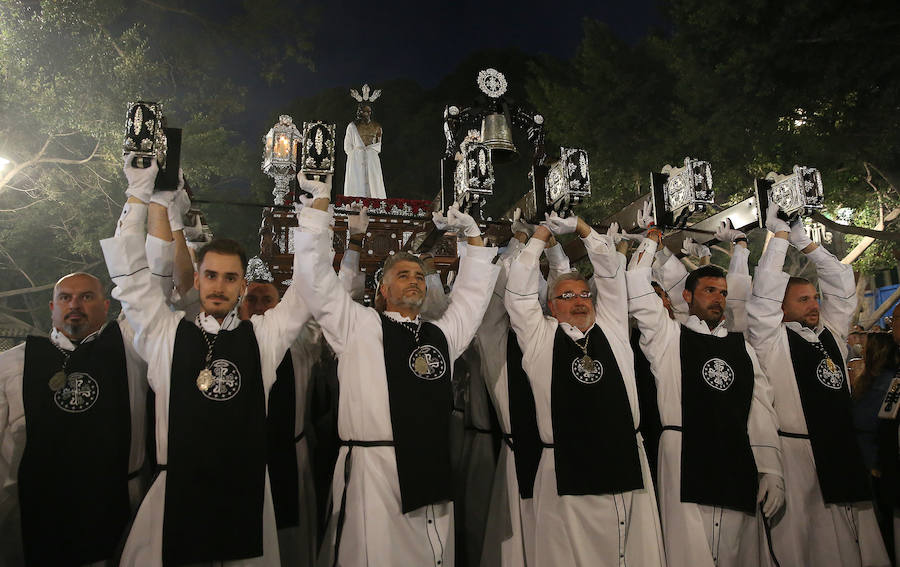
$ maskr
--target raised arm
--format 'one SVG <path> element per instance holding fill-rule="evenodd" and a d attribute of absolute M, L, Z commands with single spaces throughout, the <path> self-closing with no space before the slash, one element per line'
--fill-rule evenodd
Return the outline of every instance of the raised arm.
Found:
<path fill-rule="evenodd" d="M 641 347 L 651 364 L 657 366 L 663 362 L 658 358 L 663 349 L 654 347 L 658 345 L 663 348 L 679 338 L 678 324 L 670 318 L 661 300 L 654 290 L 651 284 L 651 268 L 647 267 L 643 255 L 626 273 L 629 314 L 634 317 L 641 332 Z M 653 246 L 642 243 L 637 253 L 651 254 Z M 658 238 L 658 232 L 650 231 L 650 238 Z"/>
<path fill-rule="evenodd" d="M 856 283 L 851 265 L 842 263 L 823 247 L 812 242 L 806 233 L 802 222 L 798 219 L 791 224 L 790 240 L 792 245 L 805 254 L 816 266 L 820 295 L 820 310 L 822 319 L 828 324 L 832 331 L 837 333 L 836 337 L 838 344 L 845 345 L 851 323 L 856 310 Z"/>
<path fill-rule="evenodd" d="M 117 230 L 118 236 L 100 241 L 111 279 L 117 285 L 111 295 L 121 302 L 123 310 L 135 334 L 134 345 L 139 354 L 149 363 L 158 361 L 157 356 L 170 353 L 175 333 L 181 314 L 172 312 L 166 304 L 165 298 L 158 284 L 153 281 L 147 260 L 144 235 L 127 227 L 143 226 L 143 221 L 136 216 L 146 211 L 148 236 L 146 240 L 146 246 L 151 249 L 151 254 L 159 258 L 172 257 L 172 238 L 166 208 L 156 203 L 145 206 L 152 196 L 153 184 L 158 169 L 154 160 L 149 168 L 142 170 L 131 167 L 131 153 L 125 158 L 125 172 L 129 182 L 129 199 Z"/>
<path fill-rule="evenodd" d="M 538 297 L 538 262 L 541 251 L 550 236 L 549 230 L 544 227 L 538 227 L 534 235 L 515 259 L 511 262 L 505 292 L 505 304 L 509 319 L 523 353 L 523 362 L 534 357 L 555 330 L 555 325 L 544 316 Z"/>
<path fill-rule="evenodd" d="M 727 326 L 730 331 L 746 333 L 748 329 L 747 308 L 747 303 L 752 292 L 752 279 L 749 273 L 749 252 L 745 240 L 734 244 L 726 278 L 728 293 L 726 300 L 726 312 Z"/>
<path fill-rule="evenodd" d="M 773 235 L 770 239 L 757 267 L 753 281 L 751 298 L 747 306 L 750 343 L 758 353 L 766 353 L 777 338 L 783 318 L 782 305 L 789 277 L 783 270 L 785 258 L 789 243 L 790 227 L 786 222 L 778 217 L 778 207 L 770 201 L 766 221 L 766 227 Z"/>
<path fill-rule="evenodd" d="M 341 354 L 357 325 L 357 321 L 367 309 L 355 302 L 340 281 L 332 266 L 328 228 L 331 215 L 325 210 L 314 207 L 304 207 L 299 216 L 299 227 L 294 230 L 295 256 L 294 283 L 312 315 L 320 325 L 327 340 L 337 354 Z"/>
<path fill-rule="evenodd" d="M 362 242 L 367 230 L 369 222 L 366 207 L 357 209 L 358 214 L 348 215 L 347 221 L 349 236 L 349 244 L 343 255 L 338 276 L 345 288 L 355 300 L 362 299 L 365 286 L 365 274 L 359 271 L 359 263 L 362 250 Z"/>

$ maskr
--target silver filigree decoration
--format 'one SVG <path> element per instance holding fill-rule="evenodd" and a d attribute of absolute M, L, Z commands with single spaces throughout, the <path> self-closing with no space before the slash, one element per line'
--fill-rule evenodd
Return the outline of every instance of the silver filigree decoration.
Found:
<path fill-rule="evenodd" d="M 498 98 L 505 94 L 508 85 L 505 76 L 497 70 L 492 68 L 488 68 L 479 72 L 477 79 L 477 83 L 479 88 L 483 93 L 492 98 Z"/>
<path fill-rule="evenodd" d="M 135 135 L 139 135 L 143 121 L 142 110 L 139 105 L 134 115 L 134 122 L 133 131 Z"/>

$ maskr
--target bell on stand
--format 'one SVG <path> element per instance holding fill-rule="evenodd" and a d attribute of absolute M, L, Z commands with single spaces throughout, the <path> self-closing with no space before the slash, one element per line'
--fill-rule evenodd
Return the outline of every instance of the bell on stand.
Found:
<path fill-rule="evenodd" d="M 511 127 L 504 114 L 497 113 L 493 113 L 485 116 L 482 122 L 481 127 L 480 140 L 490 149 L 493 163 L 509 163 L 517 158 L 517 152 L 512 140 Z"/>

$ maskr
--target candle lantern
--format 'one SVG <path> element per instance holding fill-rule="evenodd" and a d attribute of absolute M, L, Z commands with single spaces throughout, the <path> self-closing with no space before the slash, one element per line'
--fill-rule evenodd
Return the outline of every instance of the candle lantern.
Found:
<path fill-rule="evenodd" d="M 282 205 L 289 191 L 291 180 L 297 172 L 297 158 L 301 135 L 291 117 L 287 115 L 281 115 L 278 122 L 272 127 L 263 139 L 264 149 L 262 171 L 275 180 L 275 188 L 273 192 L 275 204 Z"/>

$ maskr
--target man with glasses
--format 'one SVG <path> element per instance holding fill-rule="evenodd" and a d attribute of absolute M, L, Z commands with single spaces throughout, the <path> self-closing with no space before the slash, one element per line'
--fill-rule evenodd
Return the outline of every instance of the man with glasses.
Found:
<path fill-rule="evenodd" d="M 534 486 L 536 524 L 535 565 L 606 566 L 629 564 L 648 566 L 665 565 L 659 520 L 649 467 L 637 427 L 640 420 L 629 336 L 624 257 L 615 250 L 615 241 L 620 238 L 614 225 L 606 236 L 599 235 L 578 217 L 562 218 L 552 214 L 545 225 L 539 227 L 510 268 L 506 291 L 506 306 L 523 355 L 522 364 L 533 389 L 540 438 L 544 446 Z M 597 295 L 596 304 L 586 280 L 577 272 L 560 275 L 548 286 L 549 317 L 544 316 L 538 297 L 538 259 L 553 230 L 556 235 L 576 232 L 584 242 L 593 266 Z"/>

